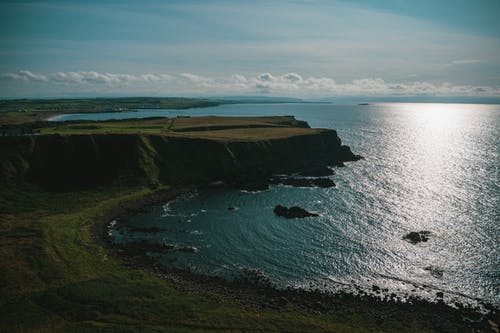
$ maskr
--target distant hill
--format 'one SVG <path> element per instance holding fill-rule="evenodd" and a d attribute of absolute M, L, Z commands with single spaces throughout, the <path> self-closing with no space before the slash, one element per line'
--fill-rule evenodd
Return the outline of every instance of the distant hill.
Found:
<path fill-rule="evenodd" d="M 213 97 L 214 99 L 219 100 L 227 100 L 239 102 L 244 103 L 301 103 L 305 101 L 299 98 L 281 97 L 259 96 L 223 96 L 221 97 Z"/>

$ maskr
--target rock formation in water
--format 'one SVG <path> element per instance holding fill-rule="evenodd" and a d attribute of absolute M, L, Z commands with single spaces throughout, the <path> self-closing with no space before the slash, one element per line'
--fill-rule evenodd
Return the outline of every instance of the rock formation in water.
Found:
<path fill-rule="evenodd" d="M 411 232 L 404 236 L 403 235 L 403 239 L 413 244 L 416 244 L 422 242 L 427 242 L 431 233 L 430 231 L 419 231 L 417 232 Z"/>
<path fill-rule="evenodd" d="M 319 216 L 318 214 L 309 212 L 302 208 L 297 206 L 293 206 L 289 208 L 286 207 L 281 205 L 277 205 L 274 209 L 274 213 L 278 216 L 284 217 L 288 219 L 296 218 L 300 218 L 313 217 Z"/>

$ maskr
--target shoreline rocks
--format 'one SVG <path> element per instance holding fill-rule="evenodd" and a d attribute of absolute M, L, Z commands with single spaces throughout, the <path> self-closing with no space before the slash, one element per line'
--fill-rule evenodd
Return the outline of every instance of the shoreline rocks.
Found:
<path fill-rule="evenodd" d="M 327 178 L 288 178 L 279 177 L 275 178 L 269 179 L 269 183 L 275 185 L 279 184 L 284 185 L 298 187 L 316 187 L 325 188 L 334 187 L 335 183 L 331 179 Z"/>
<path fill-rule="evenodd" d="M 261 180 L 263 181 L 247 182 L 236 185 L 241 190 L 249 192 L 257 192 L 264 191 L 269 189 L 269 182 L 265 180 Z"/>
<path fill-rule="evenodd" d="M 308 168 L 300 172 L 299 173 L 300 176 L 309 177 L 324 177 L 334 175 L 334 170 L 330 168 L 325 166 L 326 167 L 318 167 Z"/>

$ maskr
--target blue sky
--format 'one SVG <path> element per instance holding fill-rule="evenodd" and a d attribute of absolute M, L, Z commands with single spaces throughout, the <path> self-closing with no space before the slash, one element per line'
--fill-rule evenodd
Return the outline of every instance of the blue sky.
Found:
<path fill-rule="evenodd" d="M 0 97 L 54 97 L 118 95 L 187 96 L 259 95 L 303 97 L 308 98 L 338 96 L 469 96 L 500 97 L 500 0 L 452 1 L 407 0 L 337 1 L 333 0 L 245 1 L 131 1 L 4 1 L 0 3 Z"/>

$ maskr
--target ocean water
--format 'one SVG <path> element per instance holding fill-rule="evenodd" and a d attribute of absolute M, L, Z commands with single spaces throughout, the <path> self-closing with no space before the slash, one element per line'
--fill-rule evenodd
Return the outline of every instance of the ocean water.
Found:
<path fill-rule="evenodd" d="M 365 159 L 336 169 L 332 178 L 338 186 L 329 189 L 273 186 L 268 191 L 249 193 L 236 190 L 199 191 L 118 222 L 112 231 L 116 242 L 148 241 L 174 245 L 182 251 L 149 254 L 166 266 L 190 270 L 194 272 L 231 278 L 258 271 L 279 286 L 319 287 L 325 289 L 350 288 L 355 284 L 369 291 L 374 284 L 400 295 L 413 294 L 434 299 L 437 291 L 444 291 L 446 301 L 478 298 L 500 304 L 500 222 L 499 147 L 500 105 L 390 103 L 369 105 L 297 104 L 236 104 L 201 109 L 160 111 L 161 115 L 293 115 L 314 127 L 335 128 L 344 143 L 349 145 L 354 153 L 363 155 Z M 277 205 L 297 205 L 318 213 L 319 217 L 287 220 L 274 215 L 273 208 Z M 428 242 L 411 244 L 401 238 L 409 232 L 427 230 L 432 233 Z M 138 227 L 158 227 L 160 232 L 141 232 Z M 157 110 L 130 113 L 136 116 L 158 114 Z M 109 114 L 96 117 L 121 116 L 125 114 Z"/>

